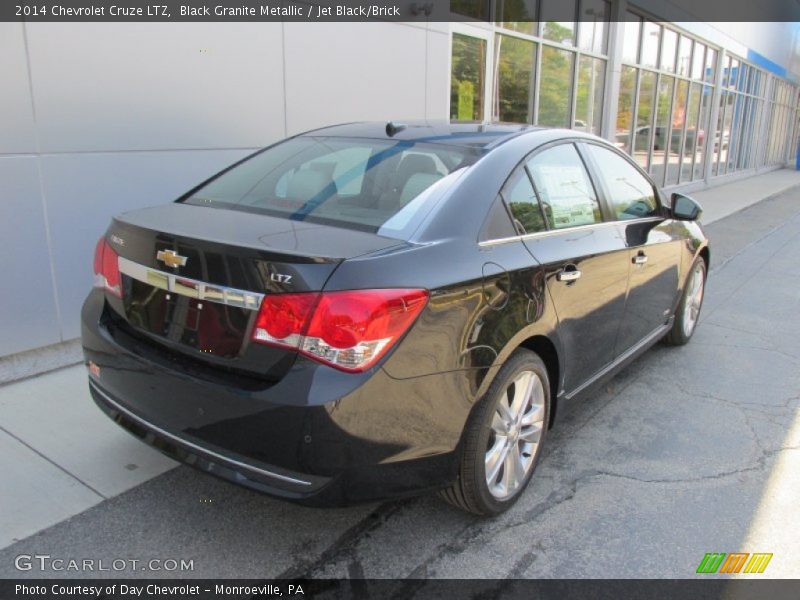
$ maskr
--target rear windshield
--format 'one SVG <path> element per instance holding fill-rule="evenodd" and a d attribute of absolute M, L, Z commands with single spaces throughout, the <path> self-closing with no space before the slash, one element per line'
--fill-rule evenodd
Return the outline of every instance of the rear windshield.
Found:
<path fill-rule="evenodd" d="M 185 203 L 258 212 L 293 220 L 314 222 L 361 230 L 401 238 L 431 210 L 443 193 L 478 157 L 475 150 L 427 143 L 370 139 L 352 139 L 304 136 L 288 140 L 263 151 L 214 179 L 185 199 Z"/>

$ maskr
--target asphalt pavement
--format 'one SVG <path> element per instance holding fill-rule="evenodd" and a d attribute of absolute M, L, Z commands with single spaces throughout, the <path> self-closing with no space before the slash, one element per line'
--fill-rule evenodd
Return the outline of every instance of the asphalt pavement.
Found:
<path fill-rule="evenodd" d="M 181 465 L 106 500 L 100 498 L 91 508 L 0 550 L 0 577 L 276 577 L 280 576 L 409 578 L 514 577 L 682 578 L 692 576 L 707 552 L 766 552 L 774 555 L 762 577 L 800 577 L 800 409 L 800 187 L 713 222 L 706 230 L 712 240 L 712 263 L 701 320 L 691 344 L 677 349 L 657 345 L 568 415 L 551 431 L 533 482 L 513 509 L 497 518 L 483 519 L 461 513 L 433 497 L 340 509 L 309 509 L 278 501 L 215 479 Z M 66 559 L 181 559 L 194 561 L 190 572 L 133 570 L 99 572 L 15 570 L 15 556 L 39 553 Z"/>

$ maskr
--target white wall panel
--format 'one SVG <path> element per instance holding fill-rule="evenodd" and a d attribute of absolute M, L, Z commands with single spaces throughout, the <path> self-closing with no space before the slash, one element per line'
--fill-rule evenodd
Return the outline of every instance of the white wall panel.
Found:
<path fill-rule="evenodd" d="M 425 118 L 426 32 L 424 28 L 394 23 L 375 22 L 371 23 L 285 23 L 286 103 L 288 134 L 293 134 L 317 127 L 350 121 Z"/>
<path fill-rule="evenodd" d="M 96 241 L 105 231 L 112 217 L 120 212 L 170 202 L 204 179 L 246 155 L 250 151 L 228 150 L 221 151 L 146 152 L 52 155 L 42 158 L 43 179 L 48 210 L 58 293 L 64 340 L 79 336 L 79 310 L 92 284 L 92 260 Z"/>
<path fill-rule="evenodd" d="M 34 23 L 27 26 L 35 105 L 42 152 L 97 151 L 247 147 L 263 145 L 284 136 L 281 40 L 281 23 Z"/>
<path fill-rule="evenodd" d="M 0 232 L 2 236 L 2 250 L 0 254 L 0 290 L 0 357 L 61 341 L 57 318 L 50 263 L 36 157 L 0 157 Z"/>
<path fill-rule="evenodd" d="M 22 23 L 0 23 L 0 141 L 0 153 L 31 153 L 36 151 L 35 130 L 26 59 Z"/>

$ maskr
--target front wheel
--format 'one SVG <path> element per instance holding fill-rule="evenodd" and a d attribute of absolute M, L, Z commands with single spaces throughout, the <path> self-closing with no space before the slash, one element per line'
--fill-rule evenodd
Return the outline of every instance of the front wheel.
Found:
<path fill-rule="evenodd" d="M 458 508 L 480 515 L 497 515 L 508 509 L 519 497 L 529 482 L 539 456 L 546 431 L 549 414 L 550 386 L 546 368 L 542 360 L 535 353 L 522 349 L 515 352 L 500 371 L 468 422 L 465 434 L 464 448 L 457 482 L 440 493 L 441 497 Z"/>
<path fill-rule="evenodd" d="M 703 257 L 697 257 L 690 272 L 675 318 L 672 328 L 664 339 L 666 344 L 675 346 L 686 344 L 692 336 L 697 325 L 703 300 L 707 266 Z"/>

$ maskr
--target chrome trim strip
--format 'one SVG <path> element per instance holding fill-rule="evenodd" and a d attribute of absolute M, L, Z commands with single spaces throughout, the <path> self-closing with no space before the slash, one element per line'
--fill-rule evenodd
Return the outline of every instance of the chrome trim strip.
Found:
<path fill-rule="evenodd" d="M 513 236 L 489 240 L 481 241 L 477 244 L 481 247 L 490 246 L 543 237 L 547 237 L 558 234 L 576 231 L 578 232 L 591 229 L 624 224 L 626 225 L 659 221 L 665 220 L 664 217 L 648 217 L 636 219 L 608 221 L 560 229 L 554 229 L 522 235 Z"/>
<path fill-rule="evenodd" d="M 90 386 L 118 411 L 124 414 L 128 417 L 138 422 L 162 436 L 170 439 L 180 444 L 191 448 L 204 454 L 211 456 L 224 463 L 232 464 L 250 471 L 269 477 L 290 483 L 300 485 L 312 485 L 311 482 L 297 479 L 262 469 L 225 456 L 203 447 L 188 441 L 180 437 L 170 433 L 136 415 L 123 407 L 105 392 L 90 377 L 89 382 Z"/>
<path fill-rule="evenodd" d="M 120 256 L 118 262 L 120 272 L 136 280 L 147 284 L 153 287 L 183 296 L 250 310 L 258 310 L 265 294 L 210 284 L 175 274 L 147 267 Z"/>

